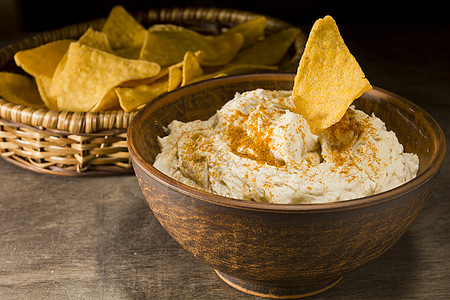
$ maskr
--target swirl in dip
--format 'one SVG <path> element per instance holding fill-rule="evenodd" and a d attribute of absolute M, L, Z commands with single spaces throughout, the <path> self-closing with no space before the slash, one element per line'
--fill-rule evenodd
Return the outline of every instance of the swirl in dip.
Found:
<path fill-rule="evenodd" d="M 183 183 L 205 191 L 228 197 L 261 202 L 291 204 L 321 203 L 348 200 L 371 195 L 391 189 L 408 181 L 416 176 L 419 164 L 417 155 L 403 152 L 403 147 L 399 142 L 394 132 L 386 130 L 384 123 L 374 115 L 370 116 L 351 106 L 340 121 L 316 135 L 312 134 L 307 121 L 299 114 L 294 113 L 295 105 L 292 99 L 292 91 L 273 91 L 258 89 L 238 94 L 207 121 L 198 120 L 185 123 L 177 121 L 171 122 L 167 129 L 168 135 L 159 139 L 161 150 L 153 165 L 167 175 Z"/>

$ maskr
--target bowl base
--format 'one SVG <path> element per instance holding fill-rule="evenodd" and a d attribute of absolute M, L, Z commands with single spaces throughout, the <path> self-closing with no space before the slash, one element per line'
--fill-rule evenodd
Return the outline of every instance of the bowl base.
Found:
<path fill-rule="evenodd" d="M 282 286 L 262 285 L 257 283 L 244 280 L 225 274 L 217 270 L 214 270 L 221 279 L 229 285 L 243 292 L 256 296 L 275 299 L 294 299 L 303 298 L 315 295 L 323 292 L 331 288 L 339 282 L 343 277 L 319 287 L 312 289 L 305 287 L 292 287 Z"/>

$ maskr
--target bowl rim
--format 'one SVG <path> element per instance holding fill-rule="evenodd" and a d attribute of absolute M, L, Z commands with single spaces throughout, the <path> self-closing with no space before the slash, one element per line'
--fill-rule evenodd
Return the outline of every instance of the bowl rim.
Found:
<path fill-rule="evenodd" d="M 127 131 L 127 141 L 132 164 L 135 169 L 138 167 L 150 177 L 168 188 L 190 197 L 217 205 L 247 210 L 286 213 L 334 212 L 359 208 L 380 204 L 397 198 L 413 190 L 415 190 L 429 181 L 439 172 L 445 157 L 446 151 L 446 144 L 445 135 L 436 120 L 421 107 L 407 99 L 394 93 L 373 85 L 371 92 L 376 93 L 389 95 L 397 105 L 407 105 L 412 109 L 422 114 L 434 131 L 438 145 L 429 166 L 420 174 L 411 180 L 401 185 L 389 190 L 373 195 L 359 198 L 327 203 L 299 204 L 262 203 L 258 202 L 226 197 L 206 192 L 179 182 L 147 163 L 137 150 L 134 144 L 133 132 L 137 122 L 142 117 L 152 104 L 157 102 L 169 95 L 172 96 L 182 92 L 186 89 L 190 89 L 196 86 L 218 81 L 227 82 L 237 80 L 244 80 L 247 78 L 257 78 L 262 79 L 269 76 L 292 78 L 293 80 L 295 74 L 277 73 L 270 73 L 266 74 L 254 74 L 236 75 L 219 78 L 215 78 L 187 85 L 171 92 L 162 95 L 156 98 L 140 110 L 133 119 Z"/>

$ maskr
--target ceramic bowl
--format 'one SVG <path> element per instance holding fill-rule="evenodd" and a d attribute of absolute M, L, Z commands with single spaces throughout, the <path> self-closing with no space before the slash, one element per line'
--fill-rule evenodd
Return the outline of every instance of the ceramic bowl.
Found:
<path fill-rule="evenodd" d="M 153 213 L 171 236 L 186 250 L 213 268 L 222 279 L 235 288 L 254 295 L 276 298 L 294 298 L 317 294 L 333 286 L 346 274 L 377 258 L 390 248 L 401 237 L 423 208 L 432 190 L 445 155 L 446 143 L 442 130 L 432 117 L 415 104 L 397 95 L 376 87 L 362 95 L 354 104 L 367 113 L 372 113 L 384 120 L 388 129 L 394 131 L 407 152 L 417 153 L 420 160 L 420 167 L 416 178 L 394 189 L 376 195 L 343 202 L 323 204 L 265 204 L 228 198 L 204 192 L 180 183 L 158 171 L 152 165 L 156 156 L 160 152 L 157 137 L 165 135 L 164 128 L 174 119 L 182 121 L 206 120 L 237 93 L 259 88 L 270 89 L 292 89 L 294 74 L 262 74 L 226 77 L 193 84 L 163 95 L 145 106 L 136 116 L 129 127 L 127 137 L 130 154 L 137 178 L 146 200 Z"/>

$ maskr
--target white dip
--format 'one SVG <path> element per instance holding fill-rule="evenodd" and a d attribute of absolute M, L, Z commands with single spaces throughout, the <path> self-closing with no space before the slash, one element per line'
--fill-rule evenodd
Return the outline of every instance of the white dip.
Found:
<path fill-rule="evenodd" d="M 186 123 L 174 121 L 168 126 L 168 135 L 159 139 L 162 152 L 155 159 L 154 166 L 167 175 L 181 182 L 205 191 L 228 197 L 262 202 L 292 204 L 297 203 L 320 203 L 347 200 L 375 194 L 391 189 L 408 181 L 415 177 L 418 169 L 419 161 L 417 155 L 403 152 L 403 147 L 398 141 L 394 132 L 386 130 L 384 123 L 376 117 L 368 115 L 351 107 L 340 121 L 317 136 L 311 133 L 307 122 L 302 116 L 290 111 L 295 107 L 291 97 L 291 91 L 271 91 L 259 89 L 237 95 L 207 121 L 194 121 Z"/>

